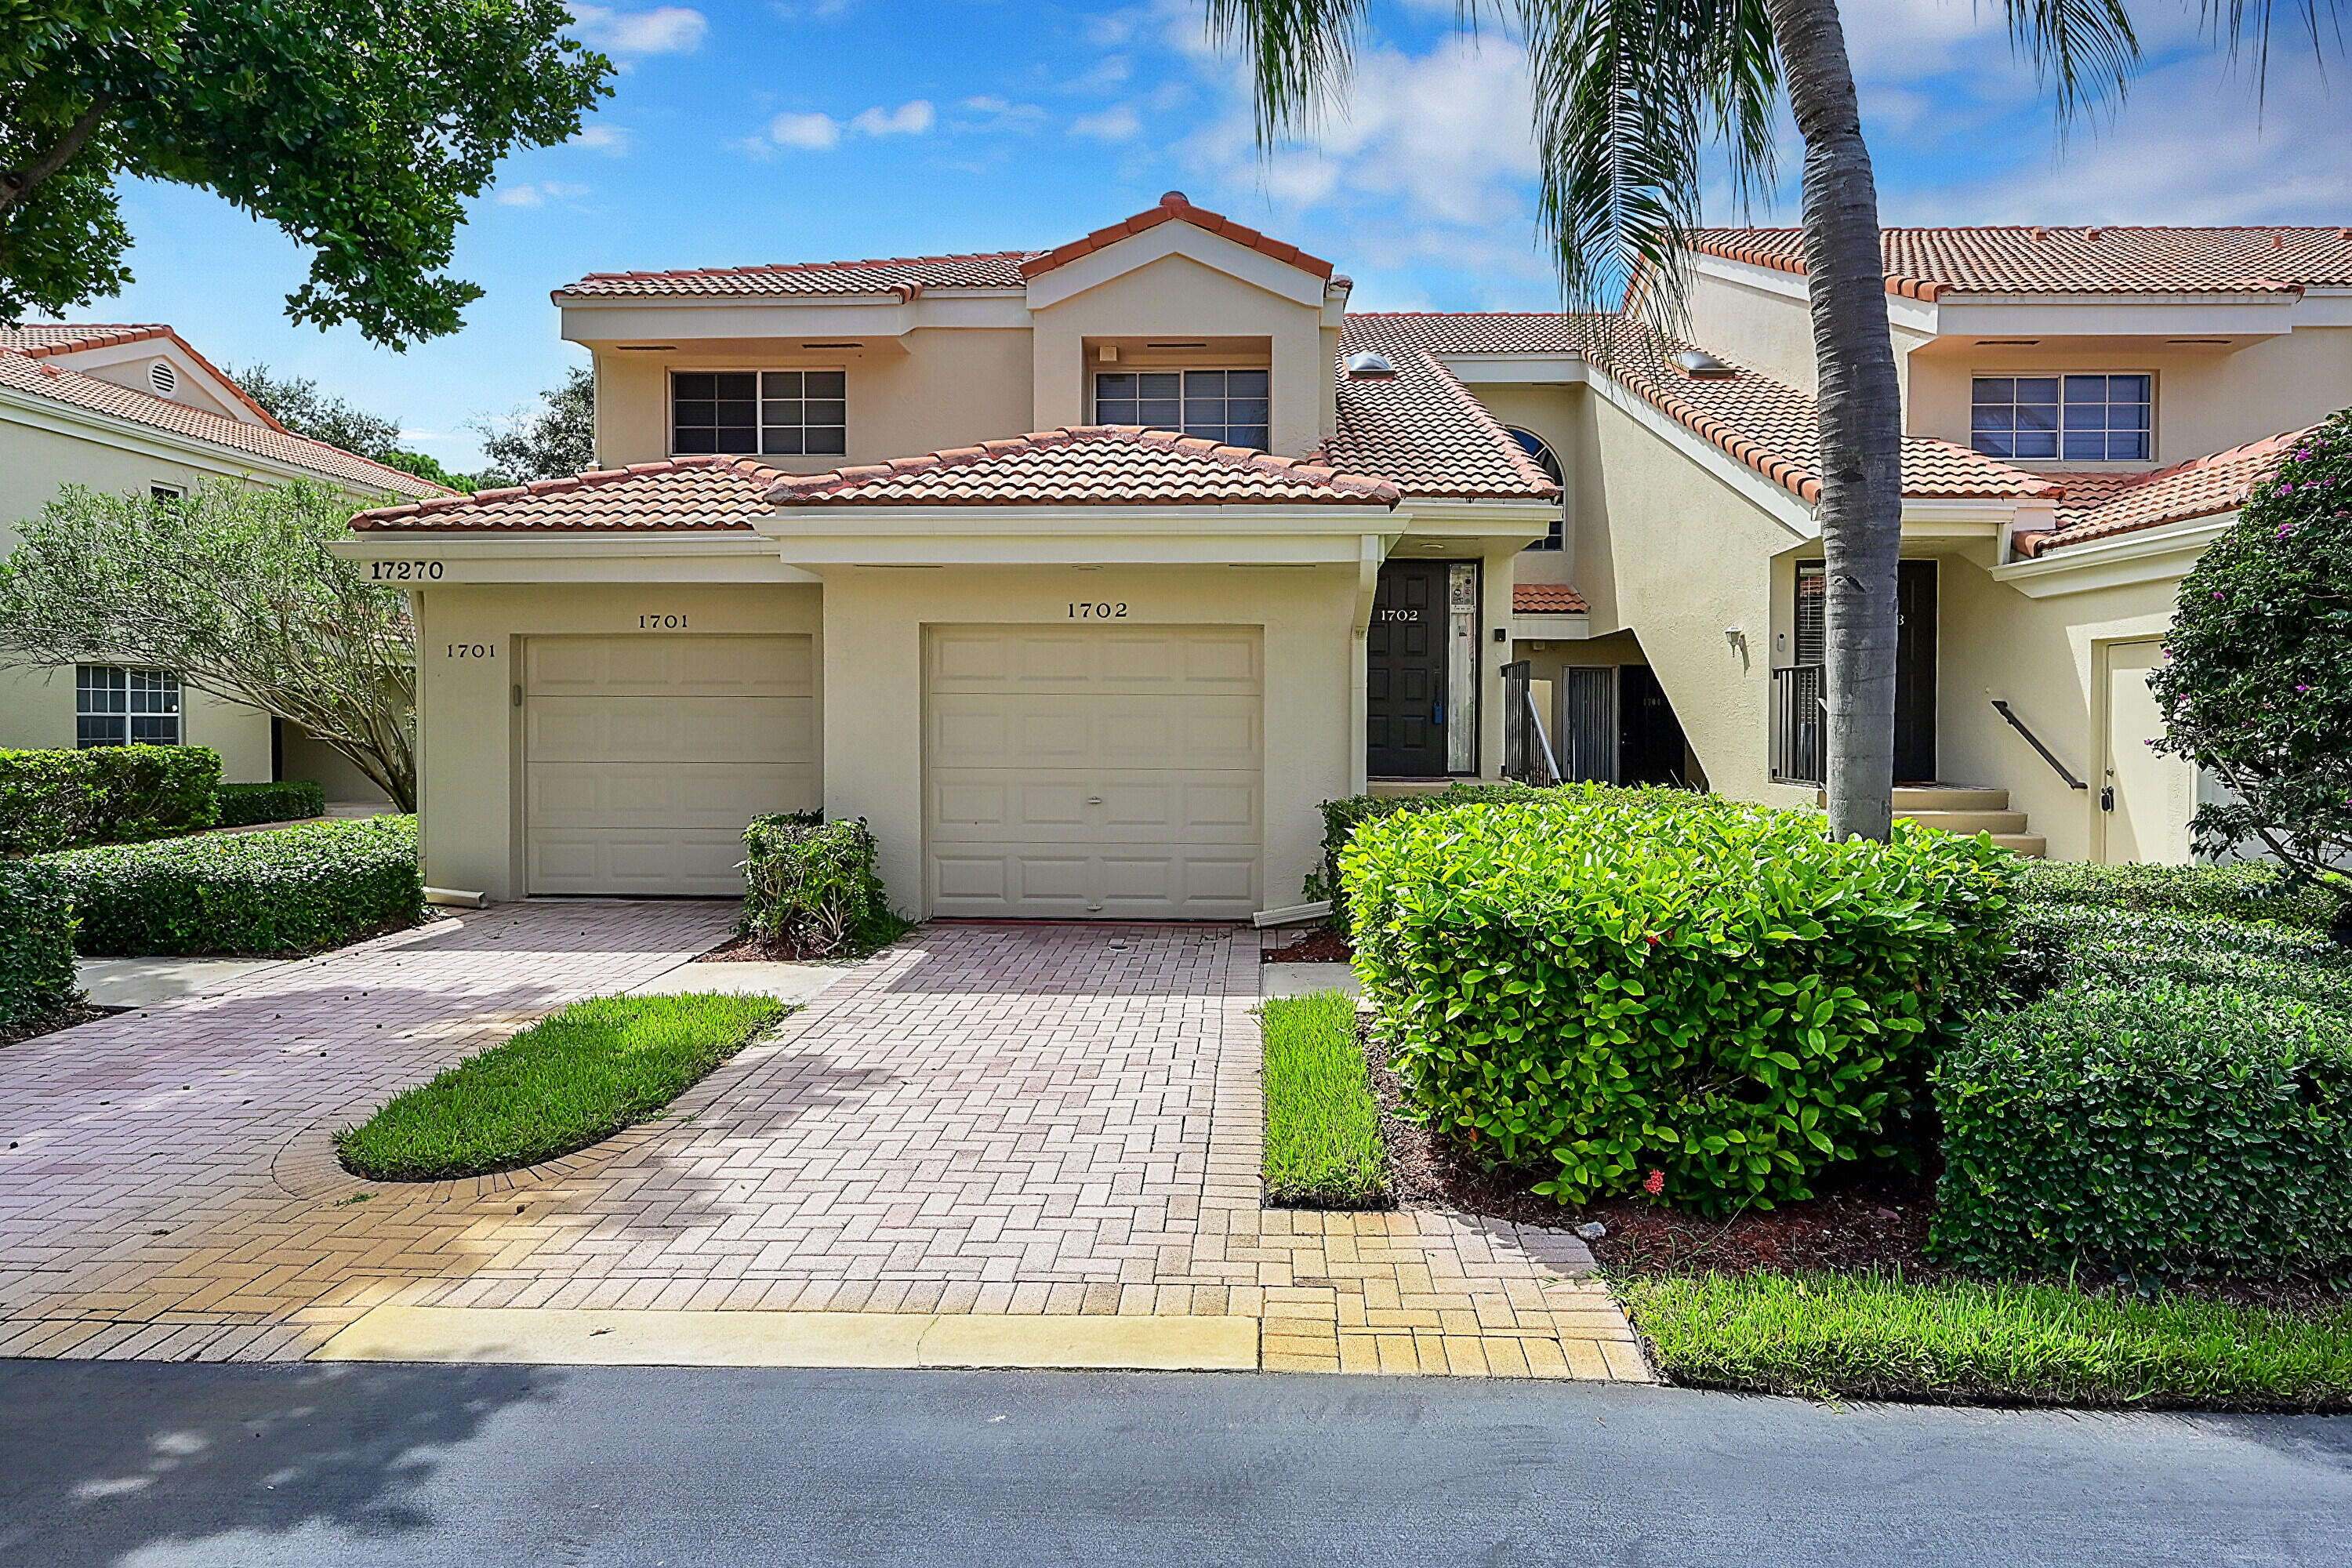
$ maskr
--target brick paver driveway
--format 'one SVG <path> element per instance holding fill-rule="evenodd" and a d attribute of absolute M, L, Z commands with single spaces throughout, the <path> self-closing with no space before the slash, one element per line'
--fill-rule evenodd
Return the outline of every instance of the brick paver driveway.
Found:
<path fill-rule="evenodd" d="M 408 1187 L 359 1182 L 335 1166 L 326 1134 L 387 1096 L 564 1001 L 646 981 L 719 940 L 733 910 L 708 904 L 580 902 L 506 906 L 258 976 L 248 985 L 64 1031 L 0 1054 L 0 1355 L 299 1357 L 373 1306 L 1240 1316 L 1258 1321 L 1265 1366 L 1643 1376 L 1631 1336 L 1573 1238 L 1433 1211 L 1329 1216 L 1260 1208 L 1255 942 L 1222 927 L 931 926 L 864 963 L 678 1102 L 669 1117 L 552 1165 L 477 1181 Z"/>

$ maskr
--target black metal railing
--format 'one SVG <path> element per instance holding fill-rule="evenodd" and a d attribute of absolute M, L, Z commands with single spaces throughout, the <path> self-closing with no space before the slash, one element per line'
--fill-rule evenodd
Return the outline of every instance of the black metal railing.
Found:
<path fill-rule="evenodd" d="M 2088 791 L 2089 785 L 2074 774 L 2058 758 L 2014 713 L 2005 700 L 1992 700 L 1990 705 L 2074 791 Z"/>
<path fill-rule="evenodd" d="M 1824 665 L 1813 664 L 1776 668 L 1771 670 L 1770 773 L 1775 783 L 1824 785 L 1826 781 L 1826 694 Z"/>

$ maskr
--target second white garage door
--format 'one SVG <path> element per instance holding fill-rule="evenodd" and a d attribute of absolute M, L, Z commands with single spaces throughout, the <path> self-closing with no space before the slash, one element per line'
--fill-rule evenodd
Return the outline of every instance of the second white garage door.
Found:
<path fill-rule="evenodd" d="M 926 850 L 932 910 L 939 915 L 1121 919 L 1239 919 L 1262 907 L 1263 642 L 1255 627 L 931 627 L 926 645 L 925 744 Z"/>
<path fill-rule="evenodd" d="M 742 829 L 755 815 L 817 807 L 820 791 L 814 710 L 811 637 L 648 636 L 635 637 L 543 637 L 524 644 L 526 832 L 528 888 L 534 894 L 741 895 Z"/>

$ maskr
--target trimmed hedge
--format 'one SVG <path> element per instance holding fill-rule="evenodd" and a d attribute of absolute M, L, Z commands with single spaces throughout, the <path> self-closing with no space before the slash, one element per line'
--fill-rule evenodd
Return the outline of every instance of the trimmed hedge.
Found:
<path fill-rule="evenodd" d="M 73 942 L 75 922 L 66 882 L 54 868 L 39 862 L 0 862 L 0 1026 L 48 1016 L 67 1006 L 77 992 Z"/>
<path fill-rule="evenodd" d="M 2301 1003 L 2352 1016 L 2352 949 L 2302 927 L 2080 906 L 2028 904 L 2020 910 L 2020 952 L 2038 959 L 2042 971 L 2033 982 L 2015 987 L 2021 1000 L 2031 1001 L 2053 989 L 2127 988 L 2147 984 L 2224 987 L 2248 996 Z"/>
<path fill-rule="evenodd" d="M 1332 924 L 1344 931 L 1348 924 L 1347 895 L 1339 858 L 1355 829 L 1362 824 L 1391 816 L 1449 808 L 1465 805 L 1516 804 L 1546 799 L 1548 791 L 1517 784 L 1481 785 L 1456 783 L 1433 795 L 1381 796 L 1360 795 L 1324 801 L 1319 808 L 1325 821 L 1321 868 L 1306 879 L 1301 894 L 1308 901 L 1329 900 L 1333 905 Z"/>
<path fill-rule="evenodd" d="M 70 750 L 0 751 L 0 855 L 34 855 L 95 845 L 134 842 L 215 826 L 221 765 L 218 754 L 205 747 L 129 745 Z"/>
<path fill-rule="evenodd" d="M 2311 883 L 2293 883 L 2278 868 L 2263 862 L 2218 865 L 2101 865 L 2034 859 L 2023 863 L 2016 893 L 2021 903 L 2101 908 L 2144 913 L 2214 917 L 2234 921 L 2266 922 L 2325 932 L 2344 916 L 2344 900 L 2333 891 Z"/>
<path fill-rule="evenodd" d="M 424 917 L 424 902 L 414 817 L 386 816 L 319 823 L 247 835 L 210 835 L 151 844 L 91 848 L 47 857 L 41 862 L 62 874 L 80 923 L 76 948 L 86 955 L 280 954 L 336 947 L 375 930 L 410 925 Z"/>
<path fill-rule="evenodd" d="M 1985 1018 L 1941 1057 L 1935 1078 L 1947 1158 L 1930 1247 L 1939 1257 L 1974 1268 L 2060 1271 L 2080 1265 L 2137 1276 L 2340 1272 L 2352 1261 L 2352 1036 L 2343 1016 L 2231 988 L 2155 983 L 2057 993 L 2017 1012 Z"/>
<path fill-rule="evenodd" d="M 225 784 L 219 787 L 219 826 L 226 827 L 307 820 L 325 816 L 325 795 L 322 785 L 311 781 L 291 780 L 270 783 Z"/>
<path fill-rule="evenodd" d="M 1882 1152 L 1924 1067 L 1927 1037 L 1957 1005 L 1979 997 L 2008 949 L 2013 858 L 1991 844 L 1898 823 L 1891 843 L 1829 843 L 1817 816 L 1675 791 L 1573 785 L 1543 792 L 1541 802 L 1398 814 L 1359 825 L 1341 859 L 1359 973 L 1418 1114 L 1504 1165 L 1549 1169 L 1537 1189 L 1569 1204 L 1642 1190 L 1680 1206 L 1711 1213 L 1801 1199 L 1829 1165 Z"/>
<path fill-rule="evenodd" d="M 877 843 L 864 819 L 824 822 L 817 813 L 793 813 L 758 817 L 745 830 L 747 892 L 740 933 L 761 943 L 786 946 L 802 957 L 842 957 L 869 952 L 896 939 L 908 928 L 891 910 L 876 868 Z"/>

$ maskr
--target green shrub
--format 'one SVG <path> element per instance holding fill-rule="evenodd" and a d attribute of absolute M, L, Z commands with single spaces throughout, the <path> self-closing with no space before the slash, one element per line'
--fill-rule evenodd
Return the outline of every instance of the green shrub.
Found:
<path fill-rule="evenodd" d="M 2130 987 L 2061 991 L 2015 1013 L 1984 1016 L 1940 1056 L 1934 1091 L 1945 1127 L 1945 1167 L 1931 1245 L 1937 1256 L 1976 1268 L 2060 1271 L 2078 1265 L 2147 1276 L 2340 1270 L 2352 1258 L 2352 1036 L 2343 1016 L 2223 987 L 2150 982 Z"/>
<path fill-rule="evenodd" d="M 0 1026 L 59 1012 L 71 1001 L 77 990 L 73 944 L 75 923 L 66 883 L 54 868 L 44 863 L 0 861 Z"/>
<path fill-rule="evenodd" d="M 345 1167 L 372 1179 L 404 1181 L 448 1179 L 518 1169 L 577 1151 L 655 1114 L 789 1011 L 772 996 L 691 994 L 657 996 L 607 996 L 577 1002 L 392 1099 L 361 1125 L 338 1129 L 333 1140 Z"/>
<path fill-rule="evenodd" d="M 1358 1037 L 1354 1000 L 1339 992 L 1267 1000 L 1262 1012 L 1265 1119 L 1263 1172 L 1267 1201 L 1277 1205 L 1344 1209 L 1385 1207 L 1390 1200 L 1387 1154 L 1364 1055 Z"/>
<path fill-rule="evenodd" d="M 1340 868 L 1340 856 L 1355 829 L 1363 823 L 1402 813 L 1418 813 L 1471 804 L 1508 804 L 1541 800 L 1547 795 L 1545 790 L 1519 784 L 1482 785 L 1457 783 L 1432 795 L 1383 796 L 1360 795 L 1324 801 L 1319 807 L 1325 822 L 1322 866 L 1306 879 L 1301 895 L 1309 901 L 1328 900 L 1333 903 L 1333 923 L 1344 931 L 1348 923 L 1347 897 Z"/>
<path fill-rule="evenodd" d="M 413 817 L 387 817 L 320 823 L 246 835 L 209 835 L 151 844 L 90 848 L 44 858 L 64 876 L 80 925 L 76 946 L 86 955 L 166 955 L 299 952 L 341 945 L 373 930 L 413 924 L 423 916 L 423 893 Z"/>
<path fill-rule="evenodd" d="M 908 928 L 891 910 L 876 868 L 877 842 L 863 819 L 825 823 L 814 812 L 757 817 L 747 828 L 747 890 L 741 931 L 758 942 L 782 946 L 803 957 L 839 957 L 866 952 L 893 941 Z"/>
<path fill-rule="evenodd" d="M 2023 861 L 2016 892 L 2021 903 L 2108 908 L 2149 913 L 2216 917 L 2242 921 L 2263 921 L 2326 932 L 2340 916 L 2344 900 L 2328 889 L 2290 879 L 2278 868 L 2260 862 L 2206 866 L 2107 865 L 2045 860 Z"/>
<path fill-rule="evenodd" d="M 0 751 L 0 855 L 32 855 L 99 844 L 135 842 L 215 826 L 220 766 L 218 754 L 203 747 L 131 745 L 69 750 Z"/>
<path fill-rule="evenodd" d="M 217 826 L 226 827 L 306 820 L 325 816 L 324 787 L 313 781 L 289 780 L 273 783 L 224 784 L 219 790 L 220 809 Z"/>
<path fill-rule="evenodd" d="M 1828 843 L 1818 816 L 1676 791 L 1578 785 L 1546 792 L 1542 802 L 1397 815 L 1360 826 L 1342 858 L 1359 973 L 1418 1113 L 1504 1164 L 1549 1168 L 1538 1189 L 1569 1204 L 1640 1189 L 1655 1170 L 1666 1202 L 1715 1212 L 1802 1198 L 1825 1166 L 1889 1151 L 1886 1130 L 1906 1109 L 1930 1029 L 1988 984 L 2007 944 L 2013 859 L 1990 843 L 1898 824 L 1892 843 Z"/>
<path fill-rule="evenodd" d="M 2041 984 L 2018 988 L 2027 1001 L 2059 984 L 2074 989 L 2126 988 L 2153 982 L 2231 988 L 2247 995 L 2299 1003 L 2352 1014 L 2352 951 L 2321 934 L 2298 927 L 2076 905 L 2028 904 L 2020 908 L 2019 952 L 2049 954 L 2050 973 Z"/>

